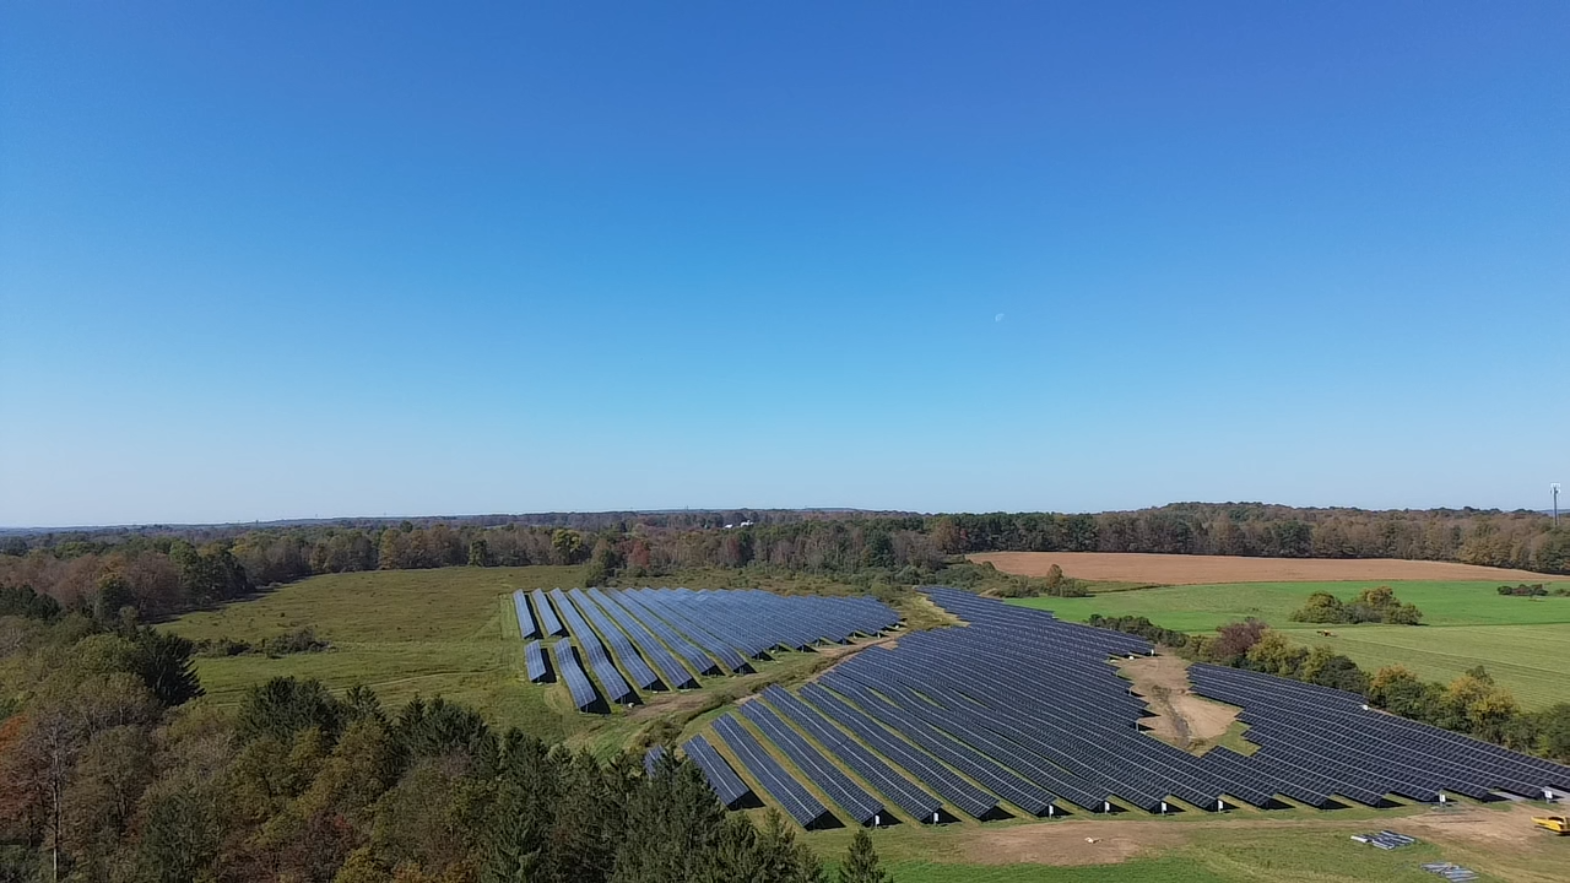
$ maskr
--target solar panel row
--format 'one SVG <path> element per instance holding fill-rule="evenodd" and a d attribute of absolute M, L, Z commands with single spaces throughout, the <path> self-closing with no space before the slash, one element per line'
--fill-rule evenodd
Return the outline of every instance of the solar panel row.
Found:
<path fill-rule="evenodd" d="M 852 780 L 804 738 L 787 724 L 770 708 L 759 702 L 750 702 L 741 706 L 741 713 L 751 721 L 778 747 L 806 778 L 824 792 L 854 820 L 862 824 L 877 823 L 884 812 L 883 805 Z"/>
<path fill-rule="evenodd" d="M 520 629 L 520 634 L 525 638 L 533 638 L 541 636 L 530 612 L 527 598 L 523 590 L 516 590 L 512 593 L 516 616 Z"/>
<path fill-rule="evenodd" d="M 641 654 L 657 672 L 664 685 L 674 689 L 697 688 L 698 682 L 649 630 L 624 608 L 612 601 L 610 595 L 597 589 L 588 589 L 584 594 L 603 610 L 606 616 L 627 635 L 633 648 L 630 653 Z"/>
<path fill-rule="evenodd" d="M 587 710 L 595 706 L 598 701 L 598 696 L 594 688 L 582 670 L 575 655 L 570 641 L 564 639 L 556 642 L 552 649 L 557 665 L 557 671 L 568 686 L 574 704 L 581 711 Z"/>
<path fill-rule="evenodd" d="M 541 637 L 566 635 L 566 631 L 552 609 L 544 590 L 534 590 L 530 595 L 535 609 L 539 616 L 539 626 Z"/>
<path fill-rule="evenodd" d="M 666 754 L 666 750 L 663 746 L 655 745 L 648 749 L 644 758 L 644 766 L 647 775 L 653 776 L 660 761 Z"/>
<path fill-rule="evenodd" d="M 789 815 L 805 828 L 812 828 L 828 814 L 826 809 L 769 754 L 753 736 L 732 717 L 727 716 L 717 720 L 714 725 L 714 731 L 754 776 L 775 801 L 782 805 Z"/>
<path fill-rule="evenodd" d="M 525 657 L 527 673 L 529 680 L 536 683 L 545 681 L 549 676 L 549 672 L 545 657 L 543 642 L 536 640 L 525 645 Z"/>
<path fill-rule="evenodd" d="M 585 593 L 579 590 L 573 590 L 567 593 L 571 602 L 581 616 L 589 621 L 608 647 L 608 652 L 612 654 L 631 679 L 633 684 L 642 689 L 664 689 L 664 684 L 644 660 L 626 636 Z"/>
<path fill-rule="evenodd" d="M 611 660 L 603 645 L 583 618 L 575 609 L 565 594 L 559 588 L 548 593 L 560 616 L 584 653 L 587 664 L 604 690 L 609 701 L 620 704 L 634 702 L 637 696 Z"/>
<path fill-rule="evenodd" d="M 925 822 L 936 821 L 943 803 L 902 776 L 881 759 L 800 699 L 776 685 L 769 685 L 762 694 L 772 706 L 805 731 L 835 757 L 910 815 Z"/>
<path fill-rule="evenodd" d="M 719 675 L 723 673 L 716 661 L 685 636 L 677 631 L 647 608 L 630 592 L 605 592 L 604 597 L 610 602 L 610 606 L 621 609 L 632 620 L 640 623 L 657 637 L 658 641 L 684 660 L 689 667 L 700 675 Z"/>
<path fill-rule="evenodd" d="M 695 735 L 682 746 L 684 752 L 700 769 L 722 803 L 728 807 L 734 808 L 752 793 L 717 750 L 701 735 Z"/>

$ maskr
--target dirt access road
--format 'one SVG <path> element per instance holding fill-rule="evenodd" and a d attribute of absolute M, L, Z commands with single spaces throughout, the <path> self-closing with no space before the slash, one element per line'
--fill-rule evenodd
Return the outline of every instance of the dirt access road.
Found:
<path fill-rule="evenodd" d="M 969 556 L 973 562 L 991 562 L 999 571 L 1020 576 L 1041 577 L 1056 563 L 1068 576 L 1080 579 L 1146 583 L 1154 585 L 1180 585 L 1243 582 L 1327 581 L 1358 580 L 1488 580 L 1502 583 L 1543 582 L 1554 577 L 1523 571 L 1444 562 L 1385 559 L 1299 559 L 1123 553 L 1051 552 L 997 552 Z"/>
<path fill-rule="evenodd" d="M 1280 835 L 1361 832 L 1390 828 L 1440 846 L 1449 860 L 1486 866 L 1523 860 L 1535 864 L 1556 854 L 1563 844 L 1535 829 L 1530 820 L 1536 810 L 1525 804 L 1501 810 L 1467 807 L 1380 819 L 1338 820 L 1332 814 L 1323 819 L 1210 819 L 1191 821 L 1078 820 L 1013 826 L 968 833 L 961 854 L 965 862 L 983 865 L 1036 864 L 1066 866 L 1118 863 L 1139 856 L 1156 855 L 1194 843 L 1213 842 L 1219 832 Z M 1564 878 L 1512 866 L 1509 878 L 1527 883 L 1550 883 Z"/>

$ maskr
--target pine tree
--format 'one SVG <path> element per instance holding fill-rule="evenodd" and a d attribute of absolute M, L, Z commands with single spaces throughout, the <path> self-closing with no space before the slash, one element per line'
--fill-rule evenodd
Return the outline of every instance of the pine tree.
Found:
<path fill-rule="evenodd" d="M 858 830 L 852 842 L 844 862 L 839 868 L 837 878 L 840 883 L 892 883 L 891 877 L 882 871 L 871 838 L 866 829 L 862 828 Z"/>

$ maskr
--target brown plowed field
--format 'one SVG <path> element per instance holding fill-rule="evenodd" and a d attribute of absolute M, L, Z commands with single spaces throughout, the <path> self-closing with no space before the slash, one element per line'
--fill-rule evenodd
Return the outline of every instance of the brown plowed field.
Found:
<path fill-rule="evenodd" d="M 1443 562 L 1384 559 L 1294 559 L 1124 553 L 1046 552 L 997 552 L 969 556 L 975 562 L 991 562 L 998 570 L 1014 575 L 1044 577 L 1052 564 L 1058 564 L 1066 575 L 1080 579 L 1175 585 L 1248 582 L 1367 580 L 1484 580 L 1506 582 L 1541 582 L 1552 577 L 1525 571 Z"/>

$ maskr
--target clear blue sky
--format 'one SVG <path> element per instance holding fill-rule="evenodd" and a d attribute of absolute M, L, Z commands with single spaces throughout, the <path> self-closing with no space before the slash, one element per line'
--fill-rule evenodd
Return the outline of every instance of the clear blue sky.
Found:
<path fill-rule="evenodd" d="M 1547 483 L 1570 475 L 1570 3 L 1535 3 L 423 3 L 5 3 L 0 12 L 0 525 L 275 519 L 279 517 L 730 506 L 1100 510 L 1187 500 L 1262 500 L 1305 505 L 1547 507 Z"/>

